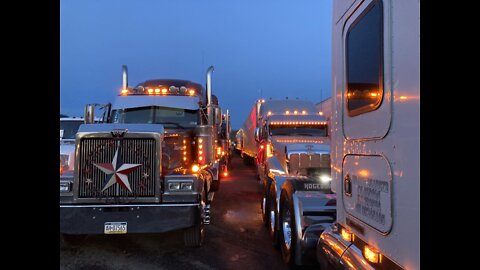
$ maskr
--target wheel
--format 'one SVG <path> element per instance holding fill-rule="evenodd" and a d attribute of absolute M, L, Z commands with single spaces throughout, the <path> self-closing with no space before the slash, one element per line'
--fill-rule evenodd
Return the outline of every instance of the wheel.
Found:
<path fill-rule="evenodd" d="M 184 230 L 184 245 L 187 247 L 200 247 L 203 243 L 204 238 L 205 234 L 203 222 L 202 218 L 201 216 L 199 224 L 198 224 L 192 227 Z M 205 206 L 206 200 L 206 194 L 204 189 L 202 192 L 201 200 L 202 210 L 203 212 L 203 207 Z"/>
<path fill-rule="evenodd" d="M 297 267 L 295 260 L 296 253 L 295 255 L 297 237 L 296 232 L 295 214 L 291 195 L 293 190 L 287 185 L 287 189 L 282 189 L 280 200 L 280 216 L 279 214 L 280 231 L 279 235 L 281 244 L 280 245 L 281 249 L 282 257 L 284 261 L 291 269 Z"/>
<path fill-rule="evenodd" d="M 266 209 L 268 209 L 267 213 L 268 217 L 268 224 L 267 229 L 271 238 L 273 246 L 278 247 L 279 243 L 278 224 L 278 213 L 276 205 L 276 194 L 273 183 L 270 186 L 269 197 L 269 201 Z"/>
<path fill-rule="evenodd" d="M 270 208 L 269 207 L 269 200 L 267 199 L 268 194 L 268 190 L 265 188 L 260 206 L 262 211 L 262 219 L 265 227 L 267 228 L 269 225 L 269 215 L 267 215 L 267 213 L 266 209 Z"/>

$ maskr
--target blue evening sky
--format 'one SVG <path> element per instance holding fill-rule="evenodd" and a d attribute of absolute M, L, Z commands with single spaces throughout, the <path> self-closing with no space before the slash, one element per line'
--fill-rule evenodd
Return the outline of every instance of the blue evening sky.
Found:
<path fill-rule="evenodd" d="M 85 103 L 110 103 L 121 89 L 121 65 L 126 64 L 129 70 L 129 85 L 133 86 L 148 79 L 172 78 L 191 80 L 205 85 L 205 75 L 207 67 L 214 64 L 213 83 L 213 94 L 217 95 L 222 110 L 230 109 L 233 129 L 239 129 L 246 118 L 255 100 L 261 97 L 279 99 L 287 97 L 311 100 L 315 103 L 331 95 L 331 48 L 332 0 L 60 0 L 60 113 L 72 116 L 82 116 Z"/>

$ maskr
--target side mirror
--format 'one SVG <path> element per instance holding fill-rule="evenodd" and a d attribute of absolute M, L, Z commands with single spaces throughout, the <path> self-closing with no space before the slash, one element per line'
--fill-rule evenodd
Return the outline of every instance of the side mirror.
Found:
<path fill-rule="evenodd" d="M 215 110 L 215 117 L 214 115 L 215 121 L 215 126 L 216 124 L 219 128 L 221 126 L 222 122 L 222 111 L 220 107 L 216 107 Z"/>
<path fill-rule="evenodd" d="M 260 129 L 257 127 L 254 132 L 255 141 L 259 142 L 260 140 Z"/>

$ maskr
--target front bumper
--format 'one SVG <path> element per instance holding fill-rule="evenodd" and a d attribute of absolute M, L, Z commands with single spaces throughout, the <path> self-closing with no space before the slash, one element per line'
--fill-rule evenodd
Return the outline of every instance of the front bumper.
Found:
<path fill-rule="evenodd" d="M 201 206 L 198 204 L 168 204 L 130 205 L 60 205 L 60 232 L 67 234 L 103 234 L 105 222 L 127 222 L 127 233 L 158 233 L 191 227 L 201 222 L 200 213 Z"/>

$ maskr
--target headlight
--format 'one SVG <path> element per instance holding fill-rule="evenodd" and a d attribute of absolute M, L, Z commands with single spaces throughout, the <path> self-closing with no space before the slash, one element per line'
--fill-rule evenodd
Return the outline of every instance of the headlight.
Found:
<path fill-rule="evenodd" d="M 70 186 L 71 186 L 70 182 L 60 182 L 60 192 L 70 192 Z"/>
<path fill-rule="evenodd" d="M 168 183 L 168 189 L 171 191 L 192 191 L 193 189 L 193 182 L 191 181 L 180 181 L 176 180 L 178 181 Z"/>
<path fill-rule="evenodd" d="M 180 188 L 182 190 L 192 190 L 193 186 L 193 183 L 181 183 Z"/>
<path fill-rule="evenodd" d="M 175 182 L 173 183 L 169 183 L 168 186 L 169 190 L 179 190 L 180 188 L 180 184 L 179 182 Z"/>
<path fill-rule="evenodd" d="M 328 184 L 332 180 L 330 176 L 326 175 L 322 175 L 321 174 L 320 179 L 323 184 Z"/>

